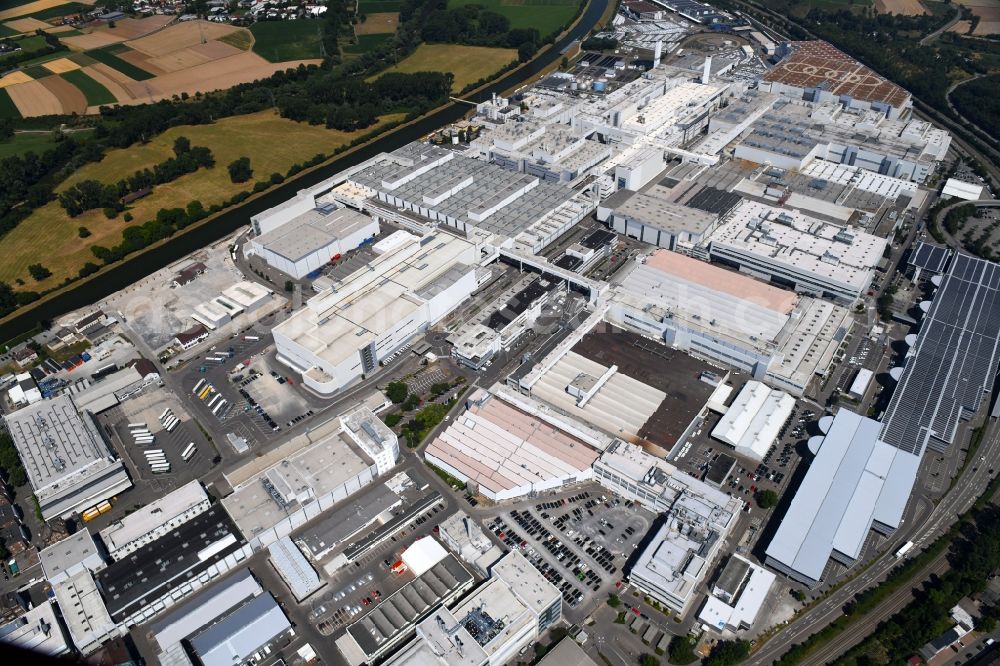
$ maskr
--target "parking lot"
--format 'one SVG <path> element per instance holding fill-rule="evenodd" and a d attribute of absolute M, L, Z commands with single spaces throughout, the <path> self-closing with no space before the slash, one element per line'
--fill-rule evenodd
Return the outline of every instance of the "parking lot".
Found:
<path fill-rule="evenodd" d="M 324 635 L 331 635 L 375 608 L 384 599 L 414 578 L 411 572 L 392 569 L 400 560 L 402 552 L 416 540 L 437 532 L 437 524 L 447 513 L 443 499 L 414 518 L 397 534 L 374 546 L 355 561 L 329 576 L 330 584 L 309 601 L 308 619 Z M 408 505 L 403 505 L 393 513 L 404 514 Z"/>
<path fill-rule="evenodd" d="M 492 532 L 511 549 L 519 549 L 533 565 L 560 590 L 567 608 L 577 610 L 572 615 L 582 617 L 608 593 L 619 587 L 623 566 L 652 525 L 654 516 L 633 503 L 605 494 L 599 489 L 586 489 L 564 498 L 548 500 L 520 509 L 511 509 L 487 522 L 487 529 Z"/>

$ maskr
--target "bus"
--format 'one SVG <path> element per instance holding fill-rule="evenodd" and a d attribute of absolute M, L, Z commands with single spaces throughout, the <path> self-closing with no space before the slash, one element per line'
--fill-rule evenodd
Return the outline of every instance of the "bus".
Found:
<path fill-rule="evenodd" d="M 138 438 L 148 436 L 152 434 L 149 430 L 143 430 L 141 431 L 134 431 L 130 433 L 134 438 Z"/>
<path fill-rule="evenodd" d="M 128 426 L 131 429 L 145 429 L 147 424 L 139 422 L 141 423 L 129 423 Z"/>
<path fill-rule="evenodd" d="M 197 395 L 200 391 L 203 386 L 204 386 L 206 382 L 207 381 L 203 378 L 198 381 L 193 390 L 193 393 Z"/>
<path fill-rule="evenodd" d="M 151 435 L 139 437 L 134 440 L 137 445 L 141 445 L 152 444 L 155 440 L 155 436 Z"/>
<path fill-rule="evenodd" d="M 147 457 L 153 455 L 163 455 L 164 451 L 161 449 L 148 449 L 143 452 Z"/>
<path fill-rule="evenodd" d="M 213 387 L 209 385 L 210 386 L 206 386 L 198 396 L 200 400 L 204 400 L 209 394 L 213 392 Z"/>
<path fill-rule="evenodd" d="M 163 421 L 171 412 L 170 408 L 166 408 L 161 414 L 159 417 L 159 421 Z"/>
<path fill-rule="evenodd" d="M 913 541 L 908 541 L 899 548 L 895 553 L 895 558 L 898 559 L 902 558 L 914 545 Z"/>
<path fill-rule="evenodd" d="M 192 441 L 185 449 L 182 453 L 181 457 L 185 462 L 191 459 L 197 450 L 195 445 Z"/>
<path fill-rule="evenodd" d="M 209 401 L 208 403 L 208 407 L 211 408 L 222 398 L 221 393 L 216 393 Z"/>
<path fill-rule="evenodd" d="M 161 465 L 151 467 L 151 472 L 154 474 L 165 474 L 170 473 L 171 469 L 169 463 L 164 463 Z"/>
<path fill-rule="evenodd" d="M 96 507 L 87 510 L 82 513 L 81 517 L 84 522 L 88 522 L 99 516 L 100 514 Z"/>
<path fill-rule="evenodd" d="M 245 335 L 244 338 L 245 341 L 259 341 L 260 338 L 257 336 Z"/>
<path fill-rule="evenodd" d="M 95 507 L 97 511 L 101 514 L 107 513 L 112 509 L 112 505 L 109 501 L 105 500 L 99 504 Z"/>
<path fill-rule="evenodd" d="M 175 417 L 165 426 L 165 430 L 170 434 L 175 429 L 180 420 Z"/>
<path fill-rule="evenodd" d="M 212 411 L 213 415 L 218 415 L 223 406 L 227 404 L 227 400 L 223 399 Z"/>

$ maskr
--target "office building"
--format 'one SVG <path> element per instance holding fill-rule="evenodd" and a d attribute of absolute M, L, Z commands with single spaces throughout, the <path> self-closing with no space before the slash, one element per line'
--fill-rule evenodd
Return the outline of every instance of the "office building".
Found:
<path fill-rule="evenodd" d="M 301 374 L 303 382 L 311 389 L 323 395 L 334 394 L 377 369 L 380 362 L 455 309 L 477 287 L 475 267 L 479 257 L 475 244 L 447 233 L 421 238 L 400 230 L 378 244 L 390 242 L 391 251 L 382 252 L 366 266 L 345 277 L 328 290 L 320 293 L 272 330 L 279 360 Z"/>
<path fill-rule="evenodd" d="M 644 451 L 638 446 L 619 441 L 608 448 L 594 465 L 595 480 L 622 497 L 638 502 L 651 511 L 664 514 L 664 522 L 654 537 L 639 555 L 629 575 L 630 581 L 640 589 L 679 614 L 684 615 L 694 599 L 697 586 L 708 575 L 716 555 L 729 534 L 742 506 L 742 501 L 677 470 L 673 465 Z"/>
<path fill-rule="evenodd" d="M 480 525 L 463 511 L 459 510 L 442 520 L 438 526 L 439 530 L 438 535 L 444 545 L 466 562 L 474 567 L 480 575 L 485 576 L 494 563 L 503 556 L 504 551 L 491 540 L 483 531 Z"/>
<path fill-rule="evenodd" d="M 118 626 L 110 616 L 98 589 L 93 573 L 88 570 L 82 570 L 53 584 L 52 591 L 66 625 L 73 644 L 79 652 L 85 655 L 93 653 L 108 639 L 118 635 Z"/>
<path fill-rule="evenodd" d="M 796 211 L 779 209 L 756 201 L 745 201 L 733 210 L 726 222 L 716 229 L 709 240 L 709 252 L 712 260 L 737 267 L 742 271 L 793 288 L 798 291 L 847 303 L 852 303 L 868 289 L 886 246 L 886 240 L 858 229 L 826 223 Z"/>
<path fill-rule="evenodd" d="M 749 629 L 753 626 L 768 597 L 776 577 L 772 572 L 754 564 L 739 554 L 733 554 L 715 582 L 698 615 L 699 621 L 719 632 L 730 631 L 734 632 Z"/>
<path fill-rule="evenodd" d="M 659 250 L 623 268 L 607 312 L 608 320 L 629 330 L 653 337 L 682 351 L 747 372 L 753 377 L 800 397 L 814 378 L 826 372 L 850 325 L 850 314 L 847 309 L 822 300 L 796 294 L 745 275 L 672 252 Z"/>
<path fill-rule="evenodd" d="M 58 517 L 64 518 L 118 494 L 133 485 L 123 464 L 116 456 L 112 447 L 104 440 L 100 430 L 90 414 L 77 412 L 70 397 L 64 395 L 50 400 L 45 400 L 5 416 L 5 427 L 11 436 L 45 520 Z"/>
<path fill-rule="evenodd" d="M 500 666 L 513 660 L 521 649 L 534 643 L 545 630 L 559 620 L 562 614 L 562 598 L 558 589 L 544 578 L 518 551 L 511 551 L 492 568 L 490 579 L 452 609 L 442 606 L 417 625 L 415 638 L 387 661 L 387 666 Z"/>
<path fill-rule="evenodd" d="M 795 406 L 795 399 L 786 393 L 772 389 L 759 382 L 749 381 L 741 390 L 711 433 L 712 437 L 733 447 L 737 454 L 759 461 L 767 454 L 768 450 L 777 440 L 782 429 L 791 416 Z"/>
<path fill-rule="evenodd" d="M 360 407 L 340 417 L 340 421 L 345 434 L 374 461 L 378 476 L 386 474 L 394 467 L 399 456 L 399 444 L 397 436 L 367 407 Z"/>
<path fill-rule="evenodd" d="M 141 547 L 167 534 L 187 521 L 209 509 L 210 505 L 209 497 L 199 482 L 195 480 L 121 518 L 99 532 L 101 539 L 111 558 L 115 560 L 122 559 Z"/>
<path fill-rule="evenodd" d="M 70 653 L 72 648 L 55 614 L 54 605 L 50 603 L 41 603 L 20 616 L 0 627 L 0 643 L 35 652 L 50 658 L 56 658 Z"/>

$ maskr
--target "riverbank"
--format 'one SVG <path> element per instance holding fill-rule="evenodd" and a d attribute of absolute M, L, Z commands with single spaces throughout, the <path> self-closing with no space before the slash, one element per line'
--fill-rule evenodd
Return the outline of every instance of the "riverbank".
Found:
<path fill-rule="evenodd" d="M 469 110 L 467 103 L 451 102 L 420 117 L 391 129 L 368 142 L 348 149 L 329 161 L 302 172 L 298 176 L 264 192 L 252 196 L 239 206 L 222 211 L 187 228 L 181 233 L 152 245 L 120 262 L 103 267 L 101 271 L 48 294 L 32 304 L 20 308 L 0 321 L 0 340 L 8 340 L 35 327 L 42 321 L 51 321 L 66 313 L 95 302 L 182 258 L 194 250 L 218 240 L 246 225 L 251 217 L 292 197 L 300 190 L 313 186 L 343 170 L 360 163 L 380 153 L 394 150 L 464 116 Z M 499 93 L 524 84 L 560 60 L 562 50 L 588 33 L 606 13 L 607 7 L 616 4 L 618 0 L 590 0 L 578 19 L 560 38 L 543 50 L 532 60 L 464 96 L 469 102 L 487 101 L 494 92 Z"/>

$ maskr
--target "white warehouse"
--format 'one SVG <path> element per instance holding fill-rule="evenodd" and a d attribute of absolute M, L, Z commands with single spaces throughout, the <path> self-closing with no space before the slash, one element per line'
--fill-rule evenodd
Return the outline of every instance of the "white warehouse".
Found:
<path fill-rule="evenodd" d="M 769 447 L 777 440 L 782 427 L 790 417 L 795 405 L 795 399 L 787 393 L 772 389 L 758 381 L 748 381 L 711 433 L 712 437 L 733 447 L 737 454 L 759 461 L 765 456 Z"/>
<path fill-rule="evenodd" d="M 330 203 L 323 203 L 299 214 L 279 226 L 250 240 L 250 252 L 259 256 L 271 266 L 299 280 L 333 259 L 360 246 L 378 234 L 379 226 L 376 220 L 355 210 Z"/>
<path fill-rule="evenodd" d="M 479 251 L 476 244 L 447 233 L 421 237 L 399 230 L 374 246 L 378 256 L 371 262 L 310 299 L 304 307 L 273 329 L 278 359 L 301 374 L 303 382 L 311 389 L 323 395 L 333 394 L 375 370 L 380 362 L 413 338 L 444 317 L 471 295 L 477 285 L 476 270 Z"/>

